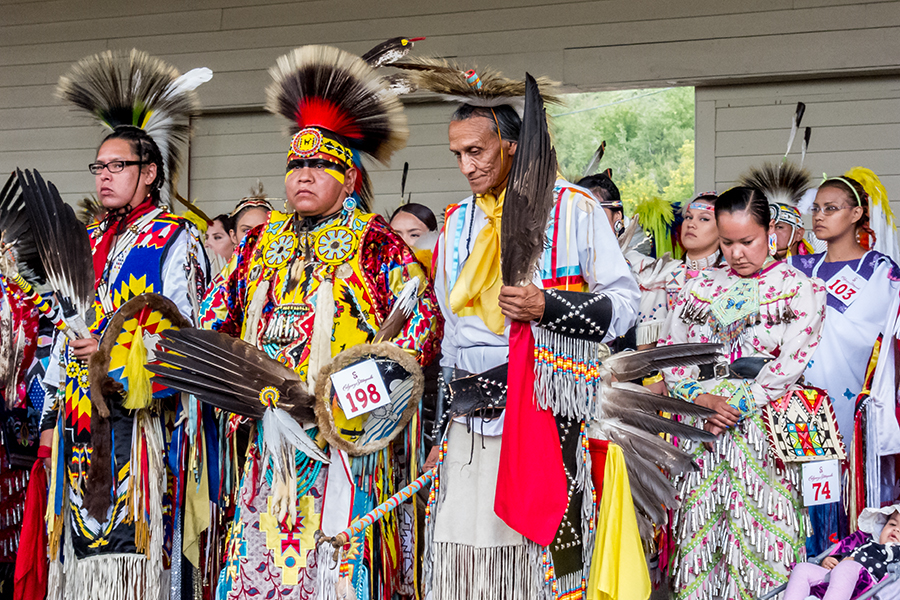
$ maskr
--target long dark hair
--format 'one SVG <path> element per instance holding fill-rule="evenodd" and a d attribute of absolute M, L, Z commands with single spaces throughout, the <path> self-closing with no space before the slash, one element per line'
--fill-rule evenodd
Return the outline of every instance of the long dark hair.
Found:
<path fill-rule="evenodd" d="M 438 227 L 436 218 L 433 212 L 426 206 L 416 203 L 408 203 L 397 208 L 390 217 L 391 222 L 400 213 L 408 213 L 415 217 L 425 225 L 429 231 L 437 231 Z"/>

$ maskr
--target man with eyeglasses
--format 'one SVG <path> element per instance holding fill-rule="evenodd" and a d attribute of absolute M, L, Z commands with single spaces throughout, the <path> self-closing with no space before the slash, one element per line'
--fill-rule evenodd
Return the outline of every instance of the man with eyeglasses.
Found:
<path fill-rule="evenodd" d="M 110 391 L 94 378 L 105 371 L 89 371 L 87 364 L 112 364 L 110 348 L 98 348 L 98 339 L 115 327 L 114 315 L 130 300 L 148 292 L 166 297 L 171 304 L 144 295 L 145 307 L 134 318 L 141 333 L 141 313 L 166 311 L 166 319 L 196 321 L 200 298 L 207 284 L 208 261 L 197 231 L 190 222 L 167 212 L 165 204 L 174 191 L 175 171 L 187 129 L 174 136 L 173 127 L 149 127 L 152 115 L 180 122 L 195 105 L 187 91 L 173 92 L 161 107 L 158 96 L 126 98 L 112 108 L 104 102 L 120 94 L 103 87 L 126 78 L 123 88 L 134 89 L 129 77 L 164 81 L 178 77 L 173 68 L 141 53 L 105 53 L 82 60 L 60 83 L 61 95 L 100 120 L 109 131 L 88 170 L 93 174 L 97 195 L 106 215 L 88 226 L 92 256 L 95 298 L 85 320 L 93 336 L 71 341 L 58 334 L 44 381 L 47 387 L 58 390 L 56 403 L 42 419 L 41 446 L 51 446 L 56 438 L 54 473 L 59 473 L 49 504 L 55 508 L 50 534 L 51 560 L 51 581 L 48 596 L 81 599 L 126 595 L 160 598 L 171 568 L 176 574 L 171 577 L 177 595 L 182 582 L 191 587 L 190 574 L 181 578 L 182 546 L 171 549 L 172 536 L 180 535 L 178 499 L 164 483 L 184 478 L 178 466 L 188 453 L 173 451 L 169 462 L 168 443 L 179 439 L 179 430 L 166 436 L 159 424 L 175 420 L 174 409 L 182 404 L 173 392 L 135 383 L 124 392 Z M 143 358 L 128 357 L 126 367 Z M 122 367 L 124 381 L 133 372 Z M 164 552 L 172 556 L 171 564 L 163 559 Z"/>

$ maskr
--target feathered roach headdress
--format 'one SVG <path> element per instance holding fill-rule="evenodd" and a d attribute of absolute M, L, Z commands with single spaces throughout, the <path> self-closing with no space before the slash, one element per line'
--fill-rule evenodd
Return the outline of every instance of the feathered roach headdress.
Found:
<path fill-rule="evenodd" d="M 756 189 L 762 192 L 768 200 L 772 213 L 772 217 L 775 222 L 783 222 L 797 228 L 803 227 L 800 211 L 798 205 L 810 185 L 810 175 L 807 170 L 791 162 L 786 161 L 778 165 L 766 163 L 761 167 L 754 167 L 740 177 L 739 185 Z"/>
<path fill-rule="evenodd" d="M 309 45 L 301 47 L 279 58 L 270 73 L 275 81 L 267 89 L 267 110 L 290 119 L 292 140 L 286 161 L 310 158 L 320 155 L 345 167 L 356 167 L 360 172 L 355 191 L 362 208 L 367 211 L 372 197 L 368 176 L 361 163 L 360 153 L 368 155 L 378 161 L 387 164 L 392 154 L 405 146 L 408 135 L 407 122 L 400 102 L 370 65 L 359 57 L 333 47 Z"/>
<path fill-rule="evenodd" d="M 67 74 L 60 78 L 57 91 L 61 98 L 85 110 L 107 127 L 113 130 L 124 125 L 143 129 L 157 145 L 163 158 L 165 179 L 169 184 L 160 190 L 162 202 L 167 203 L 170 195 L 174 195 L 183 144 L 189 140 L 190 128 L 187 117 L 199 107 L 194 90 L 213 76 L 208 68 L 194 69 L 183 75 L 170 65 L 142 51 L 133 49 L 129 51 L 106 51 L 83 59 L 74 65 Z"/>
<path fill-rule="evenodd" d="M 467 69 L 454 62 L 435 58 L 412 58 L 402 62 L 396 62 L 391 66 L 412 71 L 408 76 L 418 88 L 437 94 L 444 100 L 488 108 L 509 104 L 521 118 L 524 112 L 526 85 L 525 80 L 511 80 L 492 69 Z M 562 104 L 557 94 L 557 83 L 541 76 L 535 80 L 544 104 Z"/>

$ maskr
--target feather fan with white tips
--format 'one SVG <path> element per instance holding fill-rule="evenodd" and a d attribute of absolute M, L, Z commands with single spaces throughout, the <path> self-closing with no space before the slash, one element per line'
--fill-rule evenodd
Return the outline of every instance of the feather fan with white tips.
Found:
<path fill-rule="evenodd" d="M 713 410 L 674 397 L 655 394 L 644 387 L 624 381 L 640 378 L 660 369 L 715 362 L 722 348 L 721 344 L 676 344 L 644 350 L 617 353 L 604 360 L 601 369 L 602 384 L 597 418 L 593 425 L 594 431 L 622 448 L 636 510 L 641 537 L 648 542 L 653 538 L 653 525 L 664 525 L 667 519 L 667 509 L 679 508 L 679 504 L 672 478 L 697 468 L 691 455 L 662 438 L 659 434 L 668 434 L 679 438 L 706 442 L 715 441 L 715 435 L 682 421 L 664 417 L 659 413 L 667 413 L 685 418 L 703 419 L 713 415 Z"/>
<path fill-rule="evenodd" d="M 33 172 L 18 170 L 18 177 L 22 187 L 27 215 L 48 281 L 62 310 L 64 322 L 81 338 L 90 338 L 90 332 L 84 320 L 95 298 L 93 263 L 89 237 L 84 224 L 79 221 L 73 209 L 63 201 L 56 187 L 50 182 L 45 182 L 37 169 Z"/>

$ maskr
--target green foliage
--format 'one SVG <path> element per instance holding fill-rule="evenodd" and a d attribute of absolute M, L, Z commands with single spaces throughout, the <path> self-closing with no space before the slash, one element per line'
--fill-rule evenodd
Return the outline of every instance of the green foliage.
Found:
<path fill-rule="evenodd" d="M 672 88 L 658 91 L 639 90 L 575 94 L 566 96 L 566 106 L 553 108 L 549 112 L 560 116 L 553 119 L 554 142 L 562 171 L 572 181 L 580 180 L 583 169 L 602 140 L 606 140 L 607 148 L 599 169 L 611 168 L 613 178 L 620 191 L 629 214 L 635 203 L 654 197 L 661 197 L 670 202 L 682 201 L 693 196 L 694 166 L 694 88 Z"/>

